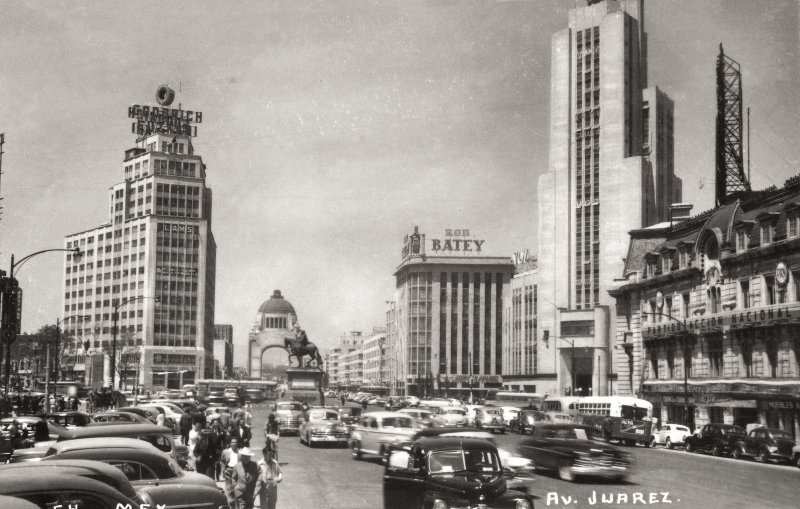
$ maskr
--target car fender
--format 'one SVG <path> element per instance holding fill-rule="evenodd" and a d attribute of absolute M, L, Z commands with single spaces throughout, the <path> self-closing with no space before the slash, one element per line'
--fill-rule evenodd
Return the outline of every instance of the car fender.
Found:
<path fill-rule="evenodd" d="M 227 504 L 227 500 L 223 492 L 217 487 L 177 484 L 162 485 L 156 486 L 148 486 L 137 488 L 137 493 L 144 503 L 148 504 L 152 507 L 163 507 L 167 509 L 174 507 L 192 507 L 198 509 L 216 509 Z"/>

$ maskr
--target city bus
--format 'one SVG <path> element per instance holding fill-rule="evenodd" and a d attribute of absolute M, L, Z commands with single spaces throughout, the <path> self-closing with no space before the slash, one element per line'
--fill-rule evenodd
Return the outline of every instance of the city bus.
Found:
<path fill-rule="evenodd" d="M 556 413 L 575 417 L 578 413 L 578 408 L 577 403 L 582 399 L 581 397 L 565 396 L 548 396 L 543 403 L 542 411 Z"/>
<path fill-rule="evenodd" d="M 199 401 L 208 401 L 209 396 L 216 395 L 223 396 L 226 392 L 230 393 L 235 392 L 238 394 L 243 392 L 247 395 L 246 399 L 254 403 L 258 403 L 267 400 L 274 400 L 279 399 L 280 390 L 278 382 L 274 381 L 248 380 L 206 379 L 202 379 L 195 382 L 196 390 L 196 399 Z"/>
<path fill-rule="evenodd" d="M 649 448 L 652 426 L 652 403 L 638 398 L 621 396 L 590 397 L 582 397 L 577 403 L 577 415 L 575 422 L 593 426 L 603 436 L 606 441 L 617 440 L 624 445 L 634 445 L 639 442 Z"/>
<path fill-rule="evenodd" d="M 538 410 L 541 409 L 546 397 L 544 394 L 536 393 L 514 392 L 492 390 L 488 390 L 484 403 L 487 406 L 511 406 L 521 408 L 526 408 L 532 405 Z"/>

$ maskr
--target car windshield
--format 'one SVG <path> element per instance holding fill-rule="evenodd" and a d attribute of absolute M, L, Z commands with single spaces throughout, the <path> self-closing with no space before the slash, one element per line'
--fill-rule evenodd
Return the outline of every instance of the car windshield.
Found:
<path fill-rule="evenodd" d="M 485 410 L 484 412 L 489 415 L 498 416 L 502 414 L 502 411 L 498 410 Z"/>
<path fill-rule="evenodd" d="M 298 403 L 278 403 L 276 409 L 276 410 L 281 411 L 293 411 L 291 410 L 301 411 L 302 409 L 302 405 Z"/>
<path fill-rule="evenodd" d="M 446 409 L 442 412 L 445 414 L 458 415 L 465 415 L 465 411 L 461 409 Z"/>
<path fill-rule="evenodd" d="M 339 417 L 337 412 L 333 411 L 321 410 L 311 410 L 309 413 L 309 421 L 332 420 L 338 420 Z"/>
<path fill-rule="evenodd" d="M 413 422 L 411 418 L 405 417 L 388 417 L 383 419 L 383 427 L 409 428 L 413 428 Z"/>
<path fill-rule="evenodd" d="M 500 463 L 497 456 L 494 452 L 486 450 L 443 450 L 441 451 L 435 451 L 430 454 L 428 460 L 428 469 L 431 474 L 448 474 L 468 472 L 472 472 L 487 475 L 492 475 L 498 473 L 501 469 Z"/>
<path fill-rule="evenodd" d="M 344 416 L 356 416 L 360 415 L 362 410 L 361 408 L 349 407 L 344 407 L 339 409 L 340 414 Z"/>

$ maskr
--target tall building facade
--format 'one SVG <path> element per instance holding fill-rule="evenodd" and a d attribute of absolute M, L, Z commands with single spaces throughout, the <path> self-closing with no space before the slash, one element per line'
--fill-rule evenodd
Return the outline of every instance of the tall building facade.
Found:
<path fill-rule="evenodd" d="M 440 238 L 427 238 L 415 228 L 414 233 L 406 236 L 401 263 L 395 272 L 396 282 L 393 335 L 395 343 L 390 350 L 396 356 L 398 367 L 397 376 L 406 394 L 429 396 L 432 391 L 446 392 L 450 395 L 466 396 L 472 387 L 477 395 L 501 386 L 503 365 L 503 295 L 515 270 L 510 257 L 486 256 L 483 240 L 475 238 L 468 229 L 447 229 Z"/>
<path fill-rule="evenodd" d="M 213 374 L 216 245 L 211 227 L 212 192 L 206 185 L 206 167 L 200 155 L 195 153 L 191 138 L 197 131 L 191 124 L 202 120 L 202 113 L 165 108 L 132 106 L 128 116 L 135 118 L 136 146 L 125 151 L 122 167 L 123 180 L 109 190 L 108 220 L 104 225 L 65 236 L 65 248 L 81 247 L 81 256 L 66 255 L 63 295 L 64 332 L 80 341 L 91 356 L 103 356 L 103 380 L 110 382 L 112 364 L 116 365 L 114 380 L 146 390 L 173 388 Z M 115 361 L 111 362 L 112 352 L 116 352 Z M 131 380 L 138 371 L 139 380 Z"/>
<path fill-rule="evenodd" d="M 353 331 L 340 337 L 336 346 L 327 353 L 325 361 L 329 387 L 339 390 L 352 391 L 356 390 L 362 385 L 363 369 L 363 348 L 364 338 L 361 331 Z"/>
<path fill-rule="evenodd" d="M 509 389 L 527 392 L 537 392 L 543 385 L 542 381 L 552 382 L 555 377 L 553 373 L 540 373 L 539 369 L 540 343 L 537 332 L 538 328 L 538 296 L 536 258 L 530 254 L 528 249 L 513 254 L 514 274 L 509 283 L 504 298 L 504 308 L 503 324 L 505 340 L 503 346 L 503 386 Z"/>
<path fill-rule="evenodd" d="M 233 357 L 234 353 L 233 336 L 233 327 L 229 324 L 215 324 L 215 333 L 213 353 L 214 359 L 215 378 L 224 378 L 233 374 Z"/>
<path fill-rule="evenodd" d="M 541 392 L 560 393 L 577 389 L 582 394 L 604 395 L 615 391 L 614 355 L 609 339 L 614 336 L 614 300 L 606 292 L 621 270 L 627 247 L 627 231 L 666 220 L 669 206 L 680 186 L 672 167 L 672 103 L 663 92 L 647 89 L 646 35 L 644 31 L 643 1 L 578 0 L 568 16 L 569 26 L 552 37 L 551 72 L 551 117 L 549 170 L 538 179 L 539 227 L 538 286 L 540 305 L 538 333 L 546 349 L 540 360 L 542 372 L 557 373 L 556 383 Z M 649 126 L 646 139 L 663 148 L 662 157 L 645 156 L 645 126 Z M 651 115 L 645 123 L 645 111 L 663 112 L 663 116 Z"/>

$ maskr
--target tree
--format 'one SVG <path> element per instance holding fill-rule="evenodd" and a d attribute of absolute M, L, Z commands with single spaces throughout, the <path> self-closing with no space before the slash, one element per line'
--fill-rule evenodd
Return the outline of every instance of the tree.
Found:
<path fill-rule="evenodd" d="M 247 370 L 243 368 L 239 367 L 235 368 L 234 367 L 232 378 L 237 380 L 241 380 L 248 379 L 249 377 Z"/>
<path fill-rule="evenodd" d="M 140 349 L 135 343 L 135 338 L 133 333 L 129 331 L 121 334 L 117 343 L 115 363 L 118 380 L 121 382 L 123 390 L 127 389 L 127 384 L 128 374 L 133 371 L 134 375 L 140 359 Z"/>

